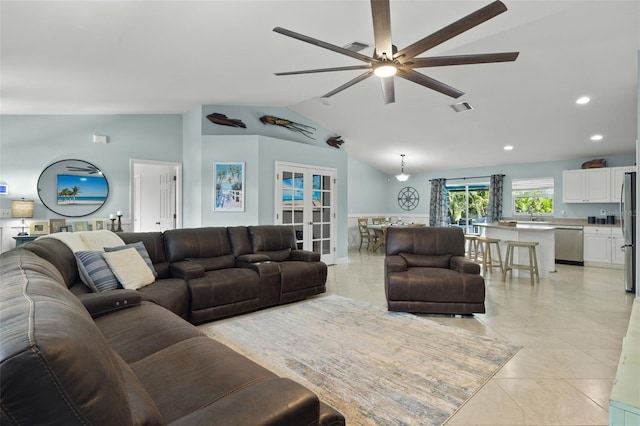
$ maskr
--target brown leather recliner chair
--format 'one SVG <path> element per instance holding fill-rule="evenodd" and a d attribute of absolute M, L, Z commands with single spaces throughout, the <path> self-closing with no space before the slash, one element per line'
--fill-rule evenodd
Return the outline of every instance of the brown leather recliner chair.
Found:
<path fill-rule="evenodd" d="M 385 288 L 388 310 L 417 313 L 469 315 L 475 313 L 485 313 L 485 287 L 479 265 L 465 258 L 464 234 L 461 228 L 428 227 L 420 228 L 388 227 L 386 234 Z"/>

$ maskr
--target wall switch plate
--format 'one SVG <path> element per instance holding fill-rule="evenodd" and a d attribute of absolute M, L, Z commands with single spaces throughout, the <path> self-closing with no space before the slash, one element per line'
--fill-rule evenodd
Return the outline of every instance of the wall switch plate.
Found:
<path fill-rule="evenodd" d="M 0 218 L 11 218 L 11 209 L 0 209 Z"/>
<path fill-rule="evenodd" d="M 600 211 L 600 215 L 605 216 L 606 216 L 608 212 L 606 211 L 608 210 L 602 209 Z"/>

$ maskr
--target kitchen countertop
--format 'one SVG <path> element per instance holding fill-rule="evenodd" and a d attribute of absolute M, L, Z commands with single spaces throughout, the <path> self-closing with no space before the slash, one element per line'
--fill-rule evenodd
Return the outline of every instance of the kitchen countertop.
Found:
<path fill-rule="evenodd" d="M 475 226 L 489 228 L 497 228 L 506 230 L 519 231 L 550 231 L 555 229 L 557 227 L 550 224 L 540 224 L 530 223 L 524 224 L 520 223 L 514 226 L 501 225 L 497 223 L 479 223 L 473 225 Z"/>

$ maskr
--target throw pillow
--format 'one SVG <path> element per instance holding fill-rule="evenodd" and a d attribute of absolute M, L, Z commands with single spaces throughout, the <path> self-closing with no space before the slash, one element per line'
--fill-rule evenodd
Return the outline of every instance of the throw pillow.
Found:
<path fill-rule="evenodd" d="M 155 278 L 148 266 L 134 246 L 126 249 L 103 253 L 103 257 L 121 284 L 127 289 L 138 289 L 154 282 Z"/>
<path fill-rule="evenodd" d="M 76 258 L 80 277 L 84 284 L 88 286 L 93 292 L 97 292 L 118 289 L 118 281 L 103 257 L 103 253 L 99 251 L 78 251 L 74 253 Z"/>
<path fill-rule="evenodd" d="M 147 250 L 142 241 L 140 241 L 135 243 L 131 243 L 126 245 L 114 247 L 104 247 L 104 251 L 107 252 L 117 251 L 133 247 L 137 250 L 145 262 L 149 267 L 155 278 L 157 278 L 158 274 L 154 267 Z"/>

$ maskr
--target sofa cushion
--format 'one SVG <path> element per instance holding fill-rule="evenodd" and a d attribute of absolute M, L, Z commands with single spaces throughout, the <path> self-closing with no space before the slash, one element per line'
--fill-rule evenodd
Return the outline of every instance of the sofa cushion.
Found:
<path fill-rule="evenodd" d="M 164 236 L 166 252 L 169 262 L 177 262 L 186 260 L 188 258 L 210 258 L 231 255 L 232 251 L 226 227 L 207 227 L 206 228 L 188 229 L 177 229 L 165 231 Z"/>
<path fill-rule="evenodd" d="M 386 237 L 385 252 L 387 256 L 396 255 L 402 253 L 410 253 L 418 255 L 443 255 L 447 254 L 455 256 L 465 256 L 464 234 L 461 228 L 455 227 L 422 227 L 418 228 L 408 227 L 389 227 L 386 231 Z"/>
<path fill-rule="evenodd" d="M 122 233 L 117 233 L 126 244 L 142 241 L 147 251 L 157 273 L 157 278 L 166 278 L 170 277 L 169 268 L 169 263 L 165 252 L 163 232 L 126 232 Z"/>
<path fill-rule="evenodd" d="M 141 295 L 143 300 L 150 301 L 169 310 L 179 316 L 186 319 L 188 316 L 189 298 L 189 294 L 186 282 L 184 280 L 175 278 L 165 278 L 163 279 L 158 279 L 152 284 L 141 288 L 137 290 Z"/>
<path fill-rule="evenodd" d="M 453 303 L 483 303 L 485 296 L 484 278 L 480 275 L 462 274 L 452 270 L 441 268 L 412 268 L 405 272 L 393 272 L 388 275 L 387 296 L 388 300 L 401 301 Z"/>
<path fill-rule="evenodd" d="M 125 288 L 134 290 L 145 286 L 154 282 L 155 278 L 149 267 L 137 250 L 132 247 L 126 249 L 102 253 L 105 260 L 117 278 L 119 283 Z"/>
<path fill-rule="evenodd" d="M 258 226 L 249 226 L 248 229 L 250 242 L 254 253 L 271 252 L 287 250 L 291 251 L 297 248 L 295 234 L 292 227 L 283 225 L 262 225 Z"/>
<path fill-rule="evenodd" d="M 104 252 L 109 252 L 127 249 L 132 247 L 136 249 L 151 271 L 155 277 L 159 276 L 155 269 L 148 252 L 143 242 L 139 241 L 134 243 L 127 244 L 114 247 L 104 247 Z"/>
<path fill-rule="evenodd" d="M 232 254 L 220 256 L 207 258 L 193 258 L 189 257 L 185 260 L 196 263 L 202 266 L 205 271 L 209 271 L 222 269 L 231 268 L 235 267 L 235 258 Z"/>
<path fill-rule="evenodd" d="M 80 283 L 81 279 L 74 254 L 64 243 L 58 240 L 50 238 L 38 238 L 37 240 L 27 243 L 23 247 L 51 263 L 62 274 L 64 282 L 68 288 L 77 287 L 85 287 L 85 285 L 75 286 Z"/>
<path fill-rule="evenodd" d="M 51 424 L 53 419 L 59 424 L 103 424 L 106 418 L 113 424 L 132 424 L 131 410 L 120 365 L 106 340 L 80 301 L 65 287 L 60 274 L 51 264 L 26 250 L 16 249 L 1 256 L 0 271 L 2 278 L 2 301 L 0 309 L 2 345 L 0 352 L 0 393 L 2 397 L 2 418 L 12 418 L 14 424 Z"/>
<path fill-rule="evenodd" d="M 422 267 L 445 268 L 450 268 L 450 261 L 452 256 L 447 254 L 443 255 L 419 255 L 407 253 L 400 253 L 399 255 L 404 258 L 406 263 L 408 267 Z"/>
<path fill-rule="evenodd" d="M 117 278 L 103 256 L 103 252 L 97 251 L 77 251 L 75 255 L 79 272 L 82 280 L 91 290 L 95 292 L 113 290 L 119 288 L 119 283 Z"/>

